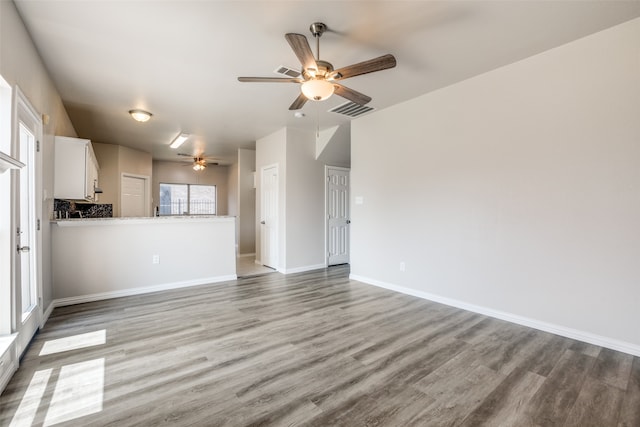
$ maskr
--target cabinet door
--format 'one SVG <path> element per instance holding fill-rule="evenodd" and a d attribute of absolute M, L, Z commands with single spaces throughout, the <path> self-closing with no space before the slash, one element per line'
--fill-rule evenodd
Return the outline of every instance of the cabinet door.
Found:
<path fill-rule="evenodd" d="M 55 198 L 64 199 L 85 199 L 87 194 L 86 189 L 86 159 L 88 140 L 84 140 L 75 138 L 56 137 L 55 155 L 54 186 L 54 194 Z"/>
<path fill-rule="evenodd" d="M 85 199 L 89 200 L 93 200 L 93 190 L 92 192 L 93 185 L 93 181 L 92 168 L 91 161 L 89 153 L 89 147 L 88 144 L 85 148 Z"/>
<path fill-rule="evenodd" d="M 97 161 L 92 151 L 90 146 L 87 146 L 87 153 L 86 172 L 87 180 L 86 184 L 87 198 L 95 202 L 99 201 L 98 200 L 98 194 L 95 193 L 95 187 L 98 187 L 98 168 Z"/>

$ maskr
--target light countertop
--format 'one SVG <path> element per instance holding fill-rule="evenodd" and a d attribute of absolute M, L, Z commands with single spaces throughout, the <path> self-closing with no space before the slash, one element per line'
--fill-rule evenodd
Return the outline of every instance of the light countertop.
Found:
<path fill-rule="evenodd" d="M 76 218 L 51 220 L 51 223 L 61 227 L 89 226 L 104 225 L 129 224 L 152 224 L 165 223 L 188 222 L 221 222 L 234 221 L 236 217 L 230 216 L 198 215 L 187 216 L 179 215 L 174 216 L 144 217 L 119 217 L 97 218 Z"/>

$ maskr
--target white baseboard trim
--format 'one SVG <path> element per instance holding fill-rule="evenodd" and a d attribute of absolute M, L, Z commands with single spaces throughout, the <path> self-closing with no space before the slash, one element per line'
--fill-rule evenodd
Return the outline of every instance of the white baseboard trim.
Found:
<path fill-rule="evenodd" d="M 55 299 L 52 303 L 55 307 L 59 307 L 84 303 L 114 298 L 143 294 L 161 291 L 197 286 L 226 281 L 237 280 L 237 274 L 229 275 L 219 276 L 188 281 L 176 282 L 145 287 L 99 293 L 70 297 Z"/>
<path fill-rule="evenodd" d="M 51 314 L 56 305 L 53 303 L 56 301 L 52 301 L 44 312 L 41 321 L 40 328 L 44 327 L 44 326 Z"/>
<path fill-rule="evenodd" d="M 254 262 L 255 264 L 262 265 L 262 264 L 261 260 L 255 259 Z"/>
<path fill-rule="evenodd" d="M 305 272 L 315 270 L 327 268 L 325 264 L 315 264 L 317 265 L 312 265 L 287 269 L 277 270 L 284 274 L 289 274 Z"/>
<path fill-rule="evenodd" d="M 255 251 L 254 253 L 250 253 L 240 254 L 236 255 L 239 257 L 252 257 L 256 255 Z"/>
<path fill-rule="evenodd" d="M 640 357 L 640 346 L 635 344 L 626 342 L 603 336 L 534 319 L 484 307 L 414 289 L 396 285 L 354 274 L 350 274 L 350 279 L 375 286 L 458 308 L 517 324 L 573 339 Z"/>

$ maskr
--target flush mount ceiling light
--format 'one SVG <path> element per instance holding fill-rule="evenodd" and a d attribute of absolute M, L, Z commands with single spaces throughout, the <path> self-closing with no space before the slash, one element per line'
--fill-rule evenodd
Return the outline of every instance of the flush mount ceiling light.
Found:
<path fill-rule="evenodd" d="M 134 110 L 129 110 L 129 114 L 131 115 L 133 119 L 139 122 L 146 122 L 151 118 L 152 114 L 146 111 L 138 109 L 132 109 Z"/>
<path fill-rule="evenodd" d="M 182 145 L 189 137 L 190 135 L 185 133 L 181 133 L 174 139 L 170 145 L 170 148 L 176 149 Z"/>

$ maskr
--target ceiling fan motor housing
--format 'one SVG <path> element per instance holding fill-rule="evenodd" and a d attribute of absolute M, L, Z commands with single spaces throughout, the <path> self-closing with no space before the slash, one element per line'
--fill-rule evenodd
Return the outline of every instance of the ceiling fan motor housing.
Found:
<path fill-rule="evenodd" d="M 317 22 L 310 25 L 310 31 L 314 37 L 319 37 L 325 32 L 327 28 L 325 24 L 323 23 Z"/>
<path fill-rule="evenodd" d="M 327 62 L 328 61 L 316 60 L 317 70 L 311 70 L 311 72 L 305 68 L 302 73 L 304 80 L 307 80 L 317 78 L 325 78 L 329 76 L 329 75 L 334 69 L 331 63 Z"/>

